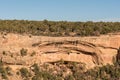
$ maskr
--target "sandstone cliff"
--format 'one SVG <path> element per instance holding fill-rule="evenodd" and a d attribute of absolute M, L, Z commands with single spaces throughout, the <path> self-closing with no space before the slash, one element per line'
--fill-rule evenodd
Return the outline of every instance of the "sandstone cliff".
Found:
<path fill-rule="evenodd" d="M 113 58 L 117 53 L 117 49 L 119 48 L 120 44 L 120 35 L 102 35 L 98 37 L 54 37 L 36 36 L 26 35 L 22 35 L 10 33 L 5 35 L 4 34 L 0 34 L 0 57 L 4 63 L 5 63 L 12 66 L 12 65 L 16 66 L 14 65 L 30 66 L 32 64 L 37 63 L 41 64 L 42 63 L 49 62 L 53 62 L 61 60 L 61 59 L 65 61 L 72 61 L 85 63 L 87 68 L 91 68 L 95 66 L 108 64 L 106 63 L 112 64 Z M 27 55 L 22 57 L 20 54 L 20 51 L 22 48 L 27 49 Z M 33 56 L 30 55 L 34 52 L 37 53 Z M 17 66 L 17 68 L 16 69 L 20 67 L 21 66 Z M 5 54 L 2 53 L 5 52 Z"/>

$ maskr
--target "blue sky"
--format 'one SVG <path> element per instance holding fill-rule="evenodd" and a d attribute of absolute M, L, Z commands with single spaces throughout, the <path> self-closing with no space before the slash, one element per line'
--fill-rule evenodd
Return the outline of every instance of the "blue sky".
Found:
<path fill-rule="evenodd" d="M 46 19 L 54 21 L 62 21 L 60 20 L 66 21 L 64 20 L 71 21 L 105 21 L 120 21 L 120 0 L 0 0 L 0 19 L 13 19 L 36 20 L 42 20 Z"/>

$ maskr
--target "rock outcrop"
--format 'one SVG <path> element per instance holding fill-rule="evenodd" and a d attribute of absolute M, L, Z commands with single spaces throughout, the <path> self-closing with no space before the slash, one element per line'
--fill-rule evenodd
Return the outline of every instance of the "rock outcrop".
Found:
<path fill-rule="evenodd" d="M 108 64 L 106 63 L 112 64 L 113 55 L 114 56 L 115 56 L 120 45 L 120 35 L 105 35 L 97 37 L 53 37 L 37 36 L 33 36 L 29 37 L 29 35 L 23 35 L 8 33 L 10 34 L 4 35 L 0 34 L 0 56 L 3 62 L 7 64 L 16 65 L 28 65 L 28 66 L 34 63 L 38 63 L 53 62 L 58 61 L 62 59 L 66 61 L 72 61 L 85 63 L 88 68 L 90 68 L 99 65 L 103 65 Z M 21 57 L 20 52 L 20 50 L 23 48 L 28 50 L 27 55 L 28 56 Z M 33 56 L 30 55 L 34 52 L 37 53 Z M 3 51 L 7 52 L 6 56 L 5 54 L 4 56 Z"/>

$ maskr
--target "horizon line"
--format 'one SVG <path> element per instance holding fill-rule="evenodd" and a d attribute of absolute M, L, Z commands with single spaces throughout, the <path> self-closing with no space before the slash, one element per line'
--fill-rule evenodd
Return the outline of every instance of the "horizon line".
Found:
<path fill-rule="evenodd" d="M 62 21 L 71 22 L 120 22 L 120 18 L 106 19 L 92 20 L 59 20 L 45 19 L 15 19 L 17 18 L 9 19 L 1 19 L 0 17 L 0 20 L 19 20 L 32 21 L 44 21 L 44 20 L 58 22 Z"/>

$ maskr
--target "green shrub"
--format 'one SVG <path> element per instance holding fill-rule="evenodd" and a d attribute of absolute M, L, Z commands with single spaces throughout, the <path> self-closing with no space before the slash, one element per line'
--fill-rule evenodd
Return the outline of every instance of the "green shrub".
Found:
<path fill-rule="evenodd" d="M 43 80 L 41 79 L 46 80 L 56 80 L 56 77 L 50 73 L 46 71 L 41 70 L 39 66 L 37 65 L 39 64 L 34 64 L 33 66 L 32 64 L 33 71 L 35 74 L 32 78 L 32 80 Z"/>
<path fill-rule="evenodd" d="M 40 70 L 39 66 L 37 65 L 39 64 L 34 63 L 36 64 L 34 64 L 30 67 L 34 68 L 31 70 L 36 74 L 38 74 Z"/>
<path fill-rule="evenodd" d="M 28 76 L 29 78 L 31 74 L 30 73 L 27 68 L 21 68 L 20 71 L 20 75 L 21 73 L 22 78 L 28 79 Z"/>
<path fill-rule="evenodd" d="M 26 56 L 27 54 L 27 49 L 22 48 L 20 51 L 21 56 Z"/>
<path fill-rule="evenodd" d="M 75 80 L 73 75 L 69 75 L 67 76 L 66 76 L 64 80 Z"/>
<path fill-rule="evenodd" d="M 9 79 L 7 77 L 7 73 L 4 67 L 3 68 L 3 64 L 1 62 L 0 69 L 0 73 L 3 79 Z"/>

